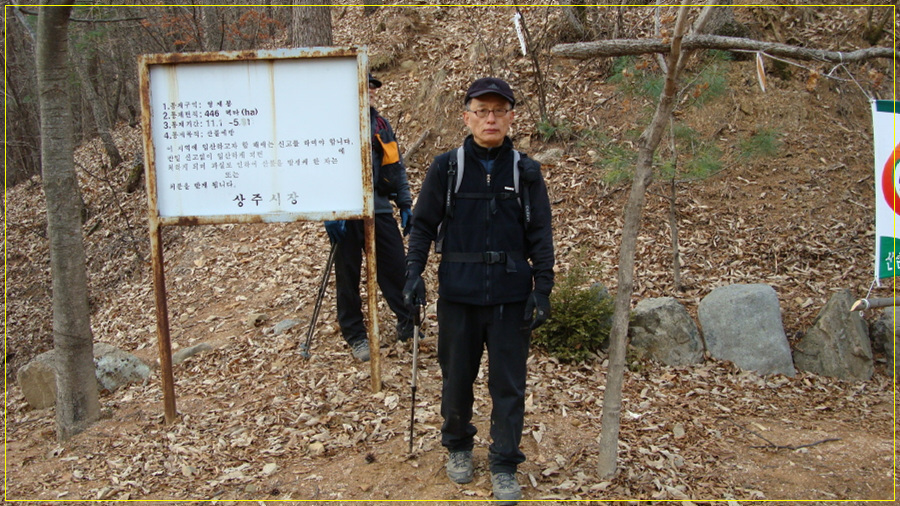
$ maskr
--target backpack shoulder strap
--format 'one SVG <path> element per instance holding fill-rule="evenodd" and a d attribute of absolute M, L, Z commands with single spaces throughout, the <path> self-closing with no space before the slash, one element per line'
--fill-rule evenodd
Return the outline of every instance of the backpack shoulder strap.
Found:
<path fill-rule="evenodd" d="M 520 171 L 519 163 L 521 156 L 520 152 L 516 150 L 513 150 L 513 171 L 514 187 L 516 194 L 519 194 L 520 182 Z M 521 196 L 519 199 L 521 205 Z"/>
<path fill-rule="evenodd" d="M 460 150 L 456 157 L 450 156 L 448 162 L 447 180 L 445 200 L 445 219 L 453 216 L 453 200 L 462 177 L 461 171 L 462 171 L 461 163 L 462 156 Z"/>
<path fill-rule="evenodd" d="M 464 161 L 465 155 L 463 146 L 460 146 L 456 151 L 456 161 L 457 171 L 454 192 L 455 194 L 459 190 L 464 173 Z"/>
<path fill-rule="evenodd" d="M 464 149 L 461 145 L 456 151 L 456 158 L 457 174 L 454 192 L 455 194 L 459 190 L 464 173 L 464 160 L 465 156 Z M 514 173 L 513 174 L 515 191 L 518 195 L 520 186 L 519 182 L 520 178 L 519 162 L 521 155 L 519 151 L 513 149 L 513 159 Z"/>

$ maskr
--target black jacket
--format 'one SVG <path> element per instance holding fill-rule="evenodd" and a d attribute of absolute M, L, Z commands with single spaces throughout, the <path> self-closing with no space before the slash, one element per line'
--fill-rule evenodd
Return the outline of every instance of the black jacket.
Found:
<path fill-rule="evenodd" d="M 464 176 L 452 207 L 452 217 L 445 219 L 449 161 L 456 158 L 456 149 L 437 156 L 429 168 L 416 203 L 407 259 L 408 273 L 416 276 L 423 272 L 431 244 L 437 239 L 439 226 L 443 223 L 442 258 L 439 268 L 439 296 L 449 301 L 479 305 L 501 304 L 524 301 L 532 290 L 549 296 L 554 283 L 554 255 L 549 198 L 542 175 L 530 183 L 520 177 L 520 192 L 528 192 L 532 210 L 530 225 L 525 229 L 523 208 L 514 191 L 512 142 L 507 138 L 501 147 L 488 149 L 478 146 L 470 135 L 464 140 L 465 158 Z M 487 174 L 480 160 L 494 159 L 489 185 Z M 538 169 L 540 165 L 523 154 L 520 164 Z M 484 261 L 473 259 L 483 256 Z"/>

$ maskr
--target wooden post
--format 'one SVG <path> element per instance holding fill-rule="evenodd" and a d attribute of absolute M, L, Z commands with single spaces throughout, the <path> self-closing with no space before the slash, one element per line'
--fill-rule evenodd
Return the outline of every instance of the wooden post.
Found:
<path fill-rule="evenodd" d="M 155 290 L 160 371 L 164 401 L 165 423 L 170 424 L 176 420 L 177 414 L 175 398 L 170 335 L 167 306 L 167 298 L 165 286 L 163 253 L 159 221 L 151 214 L 150 223 L 151 257 Z"/>
<path fill-rule="evenodd" d="M 377 393 L 381 390 L 380 363 L 380 342 L 377 303 L 377 286 L 376 249 L 374 217 L 370 216 L 364 219 L 365 237 L 365 249 L 367 276 L 367 295 L 369 314 L 369 322 L 368 337 L 370 349 L 370 359 L 372 390 Z"/>

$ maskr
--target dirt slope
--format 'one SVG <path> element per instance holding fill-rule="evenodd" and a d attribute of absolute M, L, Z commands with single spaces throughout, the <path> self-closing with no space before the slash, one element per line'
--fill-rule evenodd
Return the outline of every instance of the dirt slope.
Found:
<path fill-rule="evenodd" d="M 7 190 L 7 314 L 6 497 L 10 500 L 243 500 L 450 501 L 491 499 L 486 457 L 490 407 L 484 381 L 478 382 L 476 478 L 472 485 L 455 486 L 443 475 L 444 452 L 439 443 L 439 385 L 433 307 L 420 361 L 414 451 L 408 454 L 410 349 L 396 342 L 383 347 L 383 391 L 372 394 L 368 366 L 353 362 L 335 327 L 333 287 L 329 288 L 309 361 L 300 356 L 328 241 L 319 224 L 249 225 L 164 229 L 167 287 L 173 344 L 178 349 L 201 342 L 214 343 L 215 349 L 175 368 L 179 424 L 163 425 L 159 377 L 101 397 L 105 417 L 89 431 L 62 445 L 56 442 L 52 410 L 31 410 L 14 382 L 14 370 L 50 346 L 49 264 L 40 180 Z M 713 360 L 689 369 L 639 363 L 626 377 L 618 476 L 605 482 L 594 473 L 606 370 L 603 357 L 586 364 L 562 364 L 536 349 L 531 357 L 524 449 L 528 459 L 518 476 L 528 500 L 890 500 L 894 494 L 893 388 L 880 354 L 873 379 L 856 385 L 808 374 L 764 379 Z M 812 83 L 805 68 L 771 78 L 764 94 L 749 63 L 733 63 L 727 70 L 727 91 L 701 109 L 687 107 L 679 117 L 703 139 L 715 139 L 722 150 L 723 169 L 706 179 L 678 185 L 678 217 L 686 291 L 672 289 L 666 185 L 652 187 L 640 237 L 635 299 L 674 295 L 693 313 L 699 301 L 715 287 L 733 283 L 768 283 L 778 292 L 786 331 L 793 342 L 804 333 L 831 294 L 842 288 L 864 297 L 872 279 L 874 192 L 869 104 L 854 81 L 820 79 Z M 562 147 L 565 157 L 544 167 L 553 202 L 559 276 L 577 261 L 599 264 L 598 280 L 615 290 L 616 260 L 627 184 L 605 184 L 603 164 L 592 163 L 599 133 L 625 141 L 638 128 L 648 103 L 610 82 L 610 63 L 557 61 L 545 69 L 552 84 L 551 102 L 577 133 L 567 141 L 544 142 L 538 133 L 531 62 L 518 54 L 513 30 L 485 30 L 508 25 L 513 8 L 386 8 L 367 18 L 359 7 L 336 9 L 336 44 L 367 44 L 385 83 L 377 104 L 396 128 L 406 149 L 426 131 L 430 134 L 408 161 L 413 187 L 418 188 L 430 158 L 460 141 L 459 101 L 466 81 L 486 73 L 502 74 L 524 93 L 515 138 L 531 154 Z M 104 170 L 100 145 L 94 141 L 79 148 L 80 177 L 90 215 L 85 224 L 95 339 L 124 348 L 151 362 L 156 359 L 156 325 L 148 258 L 145 193 L 122 194 L 125 170 Z M 835 44 L 826 35 L 845 32 L 865 12 L 848 8 L 832 16 L 801 16 L 774 8 L 763 19 L 794 27 L 814 43 Z M 779 132 L 780 147 L 774 156 L 742 158 L 741 143 L 764 128 Z M 140 131 L 121 126 L 116 137 L 128 160 L 141 159 Z M 287 333 L 274 336 L 272 325 L 290 317 L 305 322 Z M 536 26 L 552 27 L 541 9 L 525 9 Z M 392 329 L 390 313 L 381 305 L 381 329 Z M 885 65 L 872 64 L 861 81 L 884 70 Z M 256 327 L 249 318 L 258 312 L 269 319 Z M 433 268 L 428 279 L 430 295 L 436 286 Z"/>

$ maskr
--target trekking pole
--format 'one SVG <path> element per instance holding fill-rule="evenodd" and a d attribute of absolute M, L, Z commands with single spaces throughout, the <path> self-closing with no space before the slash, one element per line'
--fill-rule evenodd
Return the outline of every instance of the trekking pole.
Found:
<path fill-rule="evenodd" d="M 312 338 L 318 317 L 332 267 L 334 260 L 337 242 L 332 242 L 327 262 L 320 287 L 318 292 L 311 323 L 308 332 L 305 344 L 301 345 L 301 355 L 305 358 L 310 358 L 309 352 Z"/>
<path fill-rule="evenodd" d="M 417 385 L 417 372 L 418 350 L 418 346 L 420 327 L 420 321 L 419 306 L 417 305 L 413 316 L 414 330 L 412 338 L 413 342 L 412 370 L 411 389 L 411 406 L 410 429 L 410 440 L 409 453 L 413 453 L 414 433 L 415 409 Z"/>

